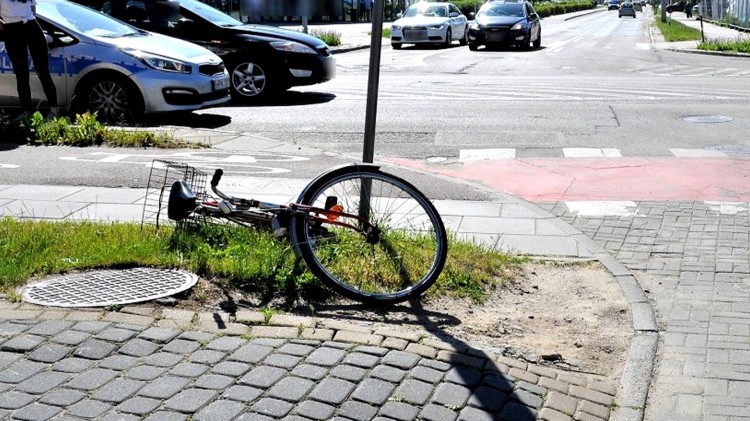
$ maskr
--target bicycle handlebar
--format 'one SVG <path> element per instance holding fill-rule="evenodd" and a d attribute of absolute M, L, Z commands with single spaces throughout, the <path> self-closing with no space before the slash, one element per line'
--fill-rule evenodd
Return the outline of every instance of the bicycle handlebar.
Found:
<path fill-rule="evenodd" d="M 216 169 L 212 178 L 211 183 L 210 183 L 212 187 L 216 187 L 221 179 L 223 174 L 223 170 L 221 169 Z"/>

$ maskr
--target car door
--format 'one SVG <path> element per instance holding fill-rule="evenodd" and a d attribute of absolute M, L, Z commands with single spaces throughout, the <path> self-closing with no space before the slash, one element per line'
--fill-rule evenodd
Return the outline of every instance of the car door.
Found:
<path fill-rule="evenodd" d="M 533 7 L 531 3 L 525 3 L 527 17 L 528 17 L 531 30 L 531 40 L 536 40 L 539 36 L 541 28 L 540 19 L 538 15 Z"/>
<path fill-rule="evenodd" d="M 454 4 L 449 4 L 449 16 L 452 16 L 451 21 L 452 32 L 453 32 L 455 38 L 459 38 L 463 36 L 465 31 L 466 25 L 466 18 Z"/>
<path fill-rule="evenodd" d="M 0 30 L 0 109 L 7 110 L 12 109 L 16 110 L 20 109 L 16 80 L 11 63 L 5 48 L 5 32 Z M 67 83 L 65 59 L 65 52 L 64 47 L 53 44 L 49 47 L 49 66 L 52 78 L 57 90 L 59 105 L 65 107 L 68 102 L 67 93 Z M 30 86 L 33 106 L 37 107 L 43 101 L 47 100 L 39 80 L 36 76 L 31 58 L 29 58 L 30 68 Z M 40 19 L 40 23 L 45 32 L 49 33 L 56 28 Z"/>

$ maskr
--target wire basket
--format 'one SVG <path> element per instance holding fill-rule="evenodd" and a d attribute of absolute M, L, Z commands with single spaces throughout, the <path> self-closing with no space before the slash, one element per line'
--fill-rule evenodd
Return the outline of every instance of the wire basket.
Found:
<path fill-rule="evenodd" d="M 179 180 L 184 180 L 196 196 L 199 203 L 209 198 L 206 190 L 207 182 L 207 173 L 185 163 L 157 159 L 152 161 L 143 210 L 141 228 L 148 225 L 158 228 L 164 224 L 175 225 L 167 216 L 167 206 L 172 184 Z M 193 224 L 199 222 L 197 217 L 190 216 L 179 223 Z"/>

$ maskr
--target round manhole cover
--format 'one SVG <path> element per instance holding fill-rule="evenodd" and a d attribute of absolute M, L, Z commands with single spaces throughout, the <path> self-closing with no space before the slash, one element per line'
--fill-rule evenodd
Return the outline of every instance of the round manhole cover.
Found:
<path fill-rule="evenodd" d="M 197 283 L 198 278 L 195 274 L 178 270 L 166 270 L 150 268 L 133 268 L 124 270 L 100 270 L 55 276 L 27 286 L 22 291 L 22 297 L 25 302 L 46 306 L 71 307 L 105 307 L 111 305 L 121 305 L 147 301 L 172 295 L 187 290 Z"/>
<path fill-rule="evenodd" d="M 728 116 L 718 115 L 691 115 L 687 116 L 681 116 L 679 119 L 683 121 L 694 123 L 724 123 L 733 121 L 733 118 Z"/>

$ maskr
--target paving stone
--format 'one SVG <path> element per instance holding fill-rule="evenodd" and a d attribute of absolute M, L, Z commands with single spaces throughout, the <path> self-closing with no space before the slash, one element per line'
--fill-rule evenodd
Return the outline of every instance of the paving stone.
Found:
<path fill-rule="evenodd" d="M 511 398 L 516 400 L 528 406 L 536 409 L 540 409 L 544 402 L 543 398 L 537 395 L 528 392 L 523 390 L 515 390 L 510 396 Z"/>
<path fill-rule="evenodd" d="M 306 345 L 295 343 L 288 343 L 279 348 L 278 352 L 286 354 L 294 355 L 299 357 L 303 357 L 308 355 L 316 349 L 314 346 Z"/>
<path fill-rule="evenodd" d="M 364 381 L 360 383 L 352 394 L 352 398 L 372 404 L 381 405 L 388 399 L 396 386 L 391 383 L 376 379 L 367 378 Z"/>
<path fill-rule="evenodd" d="M 67 357 L 72 352 L 72 348 L 64 345 L 49 343 L 41 345 L 28 355 L 28 360 L 46 363 L 54 363 Z"/>
<path fill-rule="evenodd" d="M 145 330 L 138 335 L 139 338 L 158 343 L 163 344 L 167 343 L 181 334 L 182 334 L 182 331 L 177 329 L 154 327 L 152 327 Z"/>
<path fill-rule="evenodd" d="M 143 416 L 151 413 L 154 411 L 161 405 L 162 401 L 158 399 L 145 398 L 141 396 L 136 396 L 125 401 L 115 407 L 118 411 L 130 414 L 134 414 Z"/>
<path fill-rule="evenodd" d="M 62 344 L 66 345 L 75 346 L 80 344 L 87 340 L 92 336 L 90 333 L 67 330 L 56 335 L 50 339 L 53 342 Z"/>
<path fill-rule="evenodd" d="M 364 403 L 350 400 L 345 402 L 339 409 L 338 414 L 349 419 L 357 421 L 367 421 L 372 419 L 376 415 L 378 408 Z"/>
<path fill-rule="evenodd" d="M 249 403 L 255 401 L 258 397 L 264 393 L 264 390 L 248 386 L 235 385 L 227 389 L 222 395 L 222 397 L 227 399 L 239 401 L 245 403 Z"/>
<path fill-rule="evenodd" d="M 409 376 L 426 382 L 435 384 L 443 378 L 446 373 L 442 371 L 437 370 L 427 367 L 419 365 L 415 367 L 409 372 Z"/>
<path fill-rule="evenodd" d="M 432 359 L 426 359 L 422 358 L 417 365 L 422 366 L 436 370 L 446 372 L 453 366 L 445 362 Z"/>
<path fill-rule="evenodd" d="M 95 368 L 79 374 L 67 383 L 67 387 L 75 389 L 88 390 L 92 390 L 97 389 L 110 381 L 117 376 L 117 372 L 112 370 Z"/>
<path fill-rule="evenodd" d="M 495 412 L 501 409 L 506 402 L 508 398 L 506 394 L 497 389 L 484 386 L 480 386 L 473 391 L 468 401 L 468 405 L 482 409 L 491 412 Z"/>
<path fill-rule="evenodd" d="M 169 399 L 164 404 L 165 408 L 181 412 L 194 413 L 212 401 L 217 395 L 215 391 L 213 391 L 202 389 L 192 389 L 192 388 L 183 391 Z"/>
<path fill-rule="evenodd" d="M 382 358 L 381 363 L 397 367 L 406 370 L 408 370 L 412 368 L 420 361 L 422 357 L 409 352 L 394 350 L 392 350 Z"/>
<path fill-rule="evenodd" d="M 320 380 L 324 378 L 328 374 L 329 370 L 323 367 L 307 364 L 300 364 L 291 371 L 291 374 L 295 376 L 306 378 L 313 380 Z"/>
<path fill-rule="evenodd" d="M 159 346 L 153 342 L 142 339 L 137 338 L 131 340 L 126 343 L 120 348 L 118 352 L 122 354 L 137 357 L 145 357 L 151 355 L 159 349 Z"/>
<path fill-rule="evenodd" d="M 432 384 L 412 379 L 407 379 L 402 382 L 395 391 L 394 396 L 395 397 L 405 402 L 418 405 L 422 405 L 426 403 L 436 388 Z"/>
<path fill-rule="evenodd" d="M 444 380 L 470 387 L 478 385 L 483 377 L 483 373 L 479 370 L 467 367 L 453 367 L 446 374 Z"/>
<path fill-rule="evenodd" d="M 398 420 L 405 421 L 409 421 L 414 420 L 419 412 L 419 408 L 416 407 L 407 403 L 390 401 L 385 403 L 379 412 L 379 415 Z"/>
<path fill-rule="evenodd" d="M 341 362 L 346 355 L 346 352 L 342 350 L 329 347 L 323 347 L 316 350 L 309 354 L 305 360 L 306 363 L 329 367 L 335 366 Z"/>
<path fill-rule="evenodd" d="M 378 364 L 380 357 L 372 355 L 358 352 L 352 352 L 345 357 L 343 363 L 364 368 L 371 368 Z"/>
<path fill-rule="evenodd" d="M 112 355 L 105 358 L 98 363 L 98 367 L 120 371 L 128 370 L 129 369 L 139 362 L 139 359 L 135 357 L 124 355 Z"/>
<path fill-rule="evenodd" d="M 18 353 L 4 352 L 0 351 L 0 369 L 4 368 L 20 359 L 22 355 Z"/>
<path fill-rule="evenodd" d="M 147 417 L 144 421 L 184 421 L 187 419 L 187 415 L 181 414 L 176 412 L 168 411 L 159 411 Z"/>
<path fill-rule="evenodd" d="M 32 350 L 43 343 L 46 339 L 45 337 L 36 335 L 23 334 L 15 336 L 4 342 L 0 346 L 0 350 L 12 352 L 27 352 Z"/>
<path fill-rule="evenodd" d="M 21 408 L 28 405 L 33 402 L 38 398 L 30 394 L 16 391 L 11 391 L 0 394 L 0 408 L 12 410 Z"/>
<path fill-rule="evenodd" d="M 46 336 L 53 336 L 70 328 L 75 324 L 74 322 L 57 320 L 47 320 L 36 324 L 30 328 L 27 332 L 28 334 Z"/>
<path fill-rule="evenodd" d="M 513 382 L 504 376 L 489 374 L 483 379 L 482 384 L 491 387 L 498 389 L 504 392 L 509 393 L 513 390 L 514 386 Z"/>
<path fill-rule="evenodd" d="M 339 365 L 330 370 L 330 374 L 333 376 L 352 381 L 359 381 L 364 378 L 367 374 L 367 370 L 360 368 L 350 366 L 346 365 Z"/>
<path fill-rule="evenodd" d="M 20 383 L 16 386 L 15 390 L 19 392 L 23 392 L 36 395 L 45 393 L 54 388 L 64 383 L 70 379 L 71 374 L 59 372 L 51 372 L 47 371 L 38 373 Z"/>
<path fill-rule="evenodd" d="M 305 401 L 296 406 L 295 410 L 298 415 L 300 420 L 306 420 L 310 419 L 317 420 L 330 420 L 336 409 L 335 407 L 320 402 L 312 401 Z"/>
<path fill-rule="evenodd" d="M 263 398 L 250 407 L 251 410 L 270 417 L 279 418 L 283 417 L 289 413 L 293 407 L 293 405 L 287 402 L 281 400 L 269 398 Z"/>
<path fill-rule="evenodd" d="M 34 403 L 13 412 L 12 415 L 13 419 L 28 421 L 41 421 L 50 419 L 61 411 L 61 408 L 44 404 Z"/>
<path fill-rule="evenodd" d="M 96 364 L 97 361 L 74 357 L 69 357 L 57 362 L 52 366 L 52 370 L 70 373 L 80 373 L 88 369 Z"/>
<path fill-rule="evenodd" d="M 201 348 L 201 344 L 195 341 L 180 339 L 176 339 L 163 346 L 162 351 L 168 352 L 176 354 L 189 354 Z"/>
<path fill-rule="evenodd" d="M 0 322 L 0 336 L 7 336 L 9 337 L 18 335 L 28 330 L 30 325 L 9 321 Z"/>
<path fill-rule="evenodd" d="M 234 382 L 234 378 L 226 376 L 211 374 L 207 375 L 204 375 L 200 377 L 194 382 L 194 386 L 199 388 L 212 389 L 224 389 L 229 386 Z"/>
<path fill-rule="evenodd" d="M 495 417 L 490 413 L 476 408 L 471 407 L 467 407 L 462 409 L 459 413 L 458 418 L 459 421 L 494 421 Z M 521 420 L 524 418 L 509 418 L 515 421 L 517 420 Z M 529 419 L 529 421 L 533 420 L 536 421 L 536 417 Z"/>
<path fill-rule="evenodd" d="M 158 378 L 162 376 L 167 370 L 167 369 L 161 367 L 157 367 L 149 365 L 140 365 L 130 369 L 123 374 L 123 376 L 131 379 L 143 381 L 150 381 Z"/>
<path fill-rule="evenodd" d="M 100 421 L 140 421 L 142 418 L 131 414 L 126 414 L 115 412 L 111 412 L 105 415 Z"/>
<path fill-rule="evenodd" d="M 81 358 L 96 360 L 100 360 L 112 354 L 117 347 L 116 345 L 109 342 L 93 339 L 91 339 L 77 346 L 73 353 L 74 356 Z"/>
<path fill-rule="evenodd" d="M 516 402 L 510 402 L 504 406 L 500 413 L 500 418 L 503 419 L 523 421 L 537 421 L 536 412 L 532 410 L 528 407 L 520 403 Z"/>
<path fill-rule="evenodd" d="M 100 340 L 118 342 L 123 342 L 130 339 L 138 333 L 128 329 L 124 329 L 115 327 L 111 327 L 106 329 L 95 335 L 95 338 Z"/>
<path fill-rule="evenodd" d="M 218 400 L 211 403 L 206 407 L 200 410 L 193 418 L 195 420 L 215 421 L 232 420 L 245 410 L 245 405 L 238 402 L 227 400 Z"/>
<path fill-rule="evenodd" d="M 147 384 L 143 381 L 128 379 L 118 378 L 108 383 L 97 390 L 93 393 L 92 398 L 103 401 L 115 404 L 118 404 L 132 397 L 142 388 Z"/>
<path fill-rule="evenodd" d="M 71 405 L 81 400 L 87 396 L 87 394 L 81 391 L 70 389 L 60 388 L 45 394 L 39 398 L 39 402 L 55 406 L 59 406 L 63 407 Z"/>
<path fill-rule="evenodd" d="M 340 405 L 347 399 L 355 388 L 356 384 L 344 380 L 333 378 L 325 378 L 311 391 L 310 398 L 335 405 Z"/>
<path fill-rule="evenodd" d="M 457 419 L 458 414 L 452 410 L 443 406 L 439 405 L 430 404 L 423 408 L 419 415 L 419 419 L 427 421 L 453 421 Z"/>
<path fill-rule="evenodd" d="M 385 365 L 380 365 L 375 367 L 370 374 L 371 377 L 377 378 L 388 381 L 392 383 L 397 383 L 404 379 L 406 375 L 406 371 L 393 367 Z"/>
<path fill-rule="evenodd" d="M 281 399 L 289 401 L 299 401 L 314 387 L 315 383 L 307 379 L 290 376 L 281 379 L 266 393 L 269 397 Z"/>
<path fill-rule="evenodd" d="M 0 382 L 5 383 L 19 383 L 22 381 L 27 379 L 46 368 L 46 364 L 20 360 L 6 367 L 7 368 L 0 372 Z"/>
<path fill-rule="evenodd" d="M 261 388 L 266 389 L 270 387 L 288 373 L 284 369 L 273 367 L 261 366 L 253 369 L 239 380 L 239 383 Z"/>
<path fill-rule="evenodd" d="M 276 418 L 269 417 L 261 414 L 255 413 L 244 413 L 238 418 L 234 421 L 276 421 Z"/>
<path fill-rule="evenodd" d="M 247 340 L 237 337 L 227 336 L 223 336 L 215 339 L 211 341 L 205 346 L 207 349 L 226 352 L 233 352 L 243 346 L 247 344 Z"/>
<path fill-rule="evenodd" d="M 235 377 L 243 376 L 252 366 L 248 364 L 244 363 L 229 361 L 224 361 L 217 364 L 212 367 L 211 372 L 217 374 Z"/>
<path fill-rule="evenodd" d="M 233 352 L 227 359 L 237 361 L 253 364 L 263 361 L 267 356 L 273 352 L 273 348 L 271 347 L 264 346 L 251 343 L 240 348 Z"/>
<path fill-rule="evenodd" d="M 202 375 L 210 369 L 207 365 L 192 363 L 180 363 L 172 368 L 168 373 L 175 376 L 188 377 L 197 377 Z"/>
<path fill-rule="evenodd" d="M 442 383 L 437 388 L 435 394 L 432 399 L 434 403 L 450 407 L 461 407 L 466 404 L 471 392 L 468 388 L 460 385 L 449 383 Z"/>
<path fill-rule="evenodd" d="M 104 402 L 92 399 L 84 399 L 67 408 L 66 414 L 68 415 L 85 418 L 94 418 L 100 416 L 113 408 L 113 406 Z"/>
<path fill-rule="evenodd" d="M 187 378 L 168 376 L 161 377 L 144 386 L 138 393 L 138 395 L 158 399 L 167 399 L 172 397 L 186 387 L 191 381 Z"/>
<path fill-rule="evenodd" d="M 271 354 L 264 360 L 264 364 L 277 367 L 284 368 L 288 370 L 292 369 L 298 365 L 303 358 L 286 354 Z"/>
<path fill-rule="evenodd" d="M 182 355 L 174 354 L 167 352 L 158 352 L 148 356 L 143 359 L 143 363 L 159 367 L 167 368 L 172 367 L 183 361 L 184 357 Z"/>
<path fill-rule="evenodd" d="M 111 325 L 112 324 L 108 322 L 94 321 L 83 321 L 77 323 L 71 327 L 72 330 L 85 332 L 93 334 L 99 333 Z"/>

